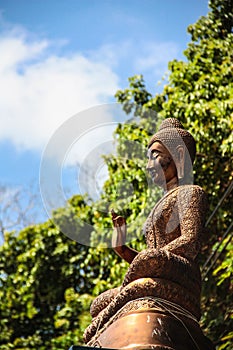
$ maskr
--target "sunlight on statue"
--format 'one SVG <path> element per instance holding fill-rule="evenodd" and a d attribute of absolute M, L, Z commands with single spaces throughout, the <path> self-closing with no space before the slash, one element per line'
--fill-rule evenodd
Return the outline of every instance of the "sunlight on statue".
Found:
<path fill-rule="evenodd" d="M 202 236 L 204 232 L 205 216 L 207 205 L 206 195 L 201 187 L 192 184 L 191 177 L 192 167 L 195 157 L 196 149 L 194 137 L 183 128 L 182 124 L 175 118 L 168 118 L 163 121 L 158 131 L 150 140 L 148 146 L 148 158 L 147 169 L 154 184 L 163 188 L 165 194 L 155 205 L 145 223 L 143 230 L 146 238 L 147 248 L 139 253 L 126 245 L 126 220 L 112 210 L 112 218 L 114 229 L 112 247 L 116 253 L 130 264 L 121 286 L 107 291 L 98 296 L 91 305 L 92 324 L 85 330 L 84 338 L 87 345 L 98 347 L 128 349 L 206 350 L 214 349 L 213 345 L 203 334 L 198 322 L 201 315 L 200 306 L 201 278 L 197 258 L 200 249 Z"/>

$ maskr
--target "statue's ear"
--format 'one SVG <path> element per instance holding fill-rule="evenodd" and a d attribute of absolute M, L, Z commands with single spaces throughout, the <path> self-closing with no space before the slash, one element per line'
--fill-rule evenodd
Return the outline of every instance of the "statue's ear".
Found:
<path fill-rule="evenodd" d="M 176 162 L 177 170 L 177 174 L 179 179 L 185 178 L 184 177 L 184 171 L 185 155 L 185 151 L 184 146 L 180 145 L 176 147 L 177 155 L 177 164 Z"/>

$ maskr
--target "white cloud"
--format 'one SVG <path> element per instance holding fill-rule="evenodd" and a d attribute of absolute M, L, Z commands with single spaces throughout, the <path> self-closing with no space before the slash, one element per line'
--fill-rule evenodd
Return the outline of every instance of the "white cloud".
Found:
<path fill-rule="evenodd" d="M 145 43 L 143 50 L 143 58 L 141 55 L 137 57 L 135 61 L 135 65 L 139 71 L 150 71 L 150 74 L 154 74 L 154 75 L 162 77 L 162 76 L 167 70 L 168 62 L 178 57 L 180 53 L 177 43 L 169 42 L 160 43 L 153 42 L 149 43 Z"/>
<path fill-rule="evenodd" d="M 9 139 L 17 148 L 40 150 L 44 147 L 53 133 L 62 123 L 73 115 L 92 106 L 107 102 L 111 99 L 118 88 L 118 77 L 113 71 L 110 64 L 99 57 L 86 57 L 80 53 L 76 53 L 69 57 L 52 54 L 50 49 L 52 44 L 45 40 L 27 40 L 27 34 L 13 30 L 0 36 L 0 90 L 1 94 L 0 103 L 0 140 Z"/>
<path fill-rule="evenodd" d="M 157 43 L 138 42 L 136 46 L 129 40 L 119 43 L 106 44 L 95 51 L 90 51 L 85 55 L 77 52 L 69 55 L 64 51 L 63 55 L 56 54 L 56 44 L 57 44 L 61 53 L 61 43 L 56 43 L 46 40 L 33 37 L 20 27 L 13 27 L 6 32 L 0 33 L 0 91 L 1 95 L 0 102 L 0 140 L 10 140 L 18 149 L 42 150 L 45 146 L 57 128 L 73 115 L 90 107 L 112 101 L 115 93 L 119 87 L 119 78 L 122 73 L 127 77 L 134 74 L 144 74 L 147 82 L 147 74 L 150 73 L 148 78 L 155 82 L 162 77 L 167 68 L 168 61 L 178 55 L 178 49 L 175 43 Z M 113 120 L 110 115 L 109 122 Z"/>
<path fill-rule="evenodd" d="M 43 41 L 36 43 L 32 43 L 32 45 L 28 46 L 20 38 L 16 38 L 10 37 L 11 38 L 4 37 L 6 38 L 0 38 L 0 47 L 4 49 L 1 56 L 0 67 L 1 74 L 15 68 L 18 63 L 31 59 L 35 57 L 47 47 L 47 42 Z"/>
<path fill-rule="evenodd" d="M 161 91 L 162 86 L 158 87 L 158 84 L 168 71 L 168 62 L 174 59 L 183 59 L 183 58 L 180 46 L 174 42 L 159 42 L 139 39 L 136 43 L 132 40 L 126 40 L 109 45 L 103 46 L 95 55 L 108 58 L 115 70 L 119 72 L 119 76 L 124 79 L 124 87 L 127 83 L 127 78 L 136 74 L 142 74 L 146 83 L 147 88 L 152 94 Z"/>

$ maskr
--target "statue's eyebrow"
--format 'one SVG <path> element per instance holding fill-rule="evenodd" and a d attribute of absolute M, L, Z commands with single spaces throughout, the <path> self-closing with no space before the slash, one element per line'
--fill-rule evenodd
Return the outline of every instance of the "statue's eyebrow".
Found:
<path fill-rule="evenodd" d="M 147 158 L 150 158 L 151 154 L 157 153 L 160 154 L 162 153 L 162 151 L 157 149 L 152 149 L 154 150 L 148 150 L 147 153 Z"/>
<path fill-rule="evenodd" d="M 157 149 L 154 149 L 150 151 L 152 154 L 155 153 L 162 153 L 162 151 Z"/>

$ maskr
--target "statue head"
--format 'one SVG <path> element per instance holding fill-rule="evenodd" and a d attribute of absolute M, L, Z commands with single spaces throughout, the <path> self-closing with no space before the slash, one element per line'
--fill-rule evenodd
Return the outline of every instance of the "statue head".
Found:
<path fill-rule="evenodd" d="M 148 144 L 149 151 L 154 143 L 158 143 L 165 147 L 168 152 L 172 158 L 175 165 L 177 174 L 177 178 L 181 181 L 185 182 L 185 180 L 190 173 L 195 158 L 196 150 L 196 146 L 195 141 L 192 135 L 188 131 L 184 129 L 183 125 L 175 118 L 167 118 L 162 122 L 160 127 L 157 133 L 153 135 Z"/>

